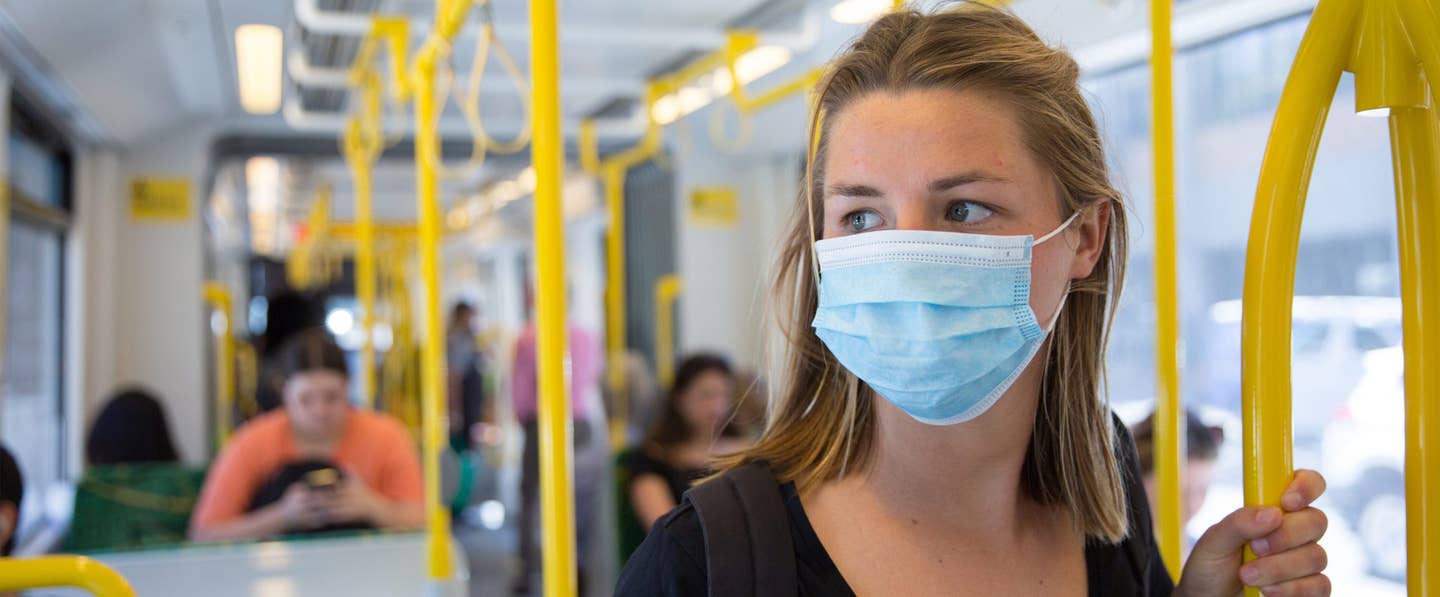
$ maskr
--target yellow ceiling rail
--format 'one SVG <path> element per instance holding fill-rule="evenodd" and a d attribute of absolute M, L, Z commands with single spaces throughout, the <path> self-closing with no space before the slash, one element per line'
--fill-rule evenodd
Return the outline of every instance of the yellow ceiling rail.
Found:
<path fill-rule="evenodd" d="M 673 351 L 675 339 L 674 327 L 674 308 L 676 300 L 683 289 L 682 279 L 677 274 L 668 274 L 657 280 L 654 293 L 656 319 L 655 338 L 655 346 L 657 379 L 661 386 L 667 388 L 674 382 L 675 364 Z"/>
<path fill-rule="evenodd" d="M 87 557 L 79 556 L 46 556 L 31 558 L 0 558 L 0 591 L 15 591 L 59 587 L 79 587 L 99 597 L 135 597 L 136 593 L 123 576 L 105 564 Z"/>
<path fill-rule="evenodd" d="M 203 299 L 212 309 L 212 313 L 217 312 L 222 315 L 222 325 L 216 336 L 214 371 L 216 398 L 214 409 L 215 442 L 217 451 L 227 443 L 231 433 L 235 383 L 234 367 L 235 359 L 235 340 L 231 319 L 233 315 L 233 296 L 229 289 L 219 282 L 209 281 L 202 286 Z"/>
<path fill-rule="evenodd" d="M 1180 469 L 1185 453 L 1182 429 L 1183 409 L 1179 393 L 1179 351 L 1180 347 L 1178 306 L 1173 81 L 1173 48 L 1171 38 L 1171 20 L 1172 0 L 1151 0 L 1151 74 L 1152 138 L 1154 166 L 1155 245 L 1156 347 L 1156 391 L 1154 449 L 1159 496 L 1156 514 L 1158 546 L 1171 579 L 1179 579 L 1182 562 L 1182 517 L 1184 493 L 1180 491 Z"/>
<path fill-rule="evenodd" d="M 1247 250 L 1242 327 L 1242 403 L 1244 417 L 1245 489 L 1246 505 L 1275 505 L 1291 479 L 1291 310 L 1303 206 L 1321 134 L 1343 70 L 1355 72 L 1357 111 L 1390 119 L 1395 176 L 1404 338 L 1406 421 L 1407 580 L 1410 596 L 1440 596 L 1440 450 L 1440 370 L 1433 366 L 1440 353 L 1440 293 L 1440 183 L 1440 124 L 1434 99 L 1440 96 L 1440 16 L 1431 0 L 1320 0 L 1315 8 L 1280 100 L 1262 165 Z"/>
<path fill-rule="evenodd" d="M 539 409 L 538 418 L 542 519 L 544 588 L 553 597 L 576 596 L 575 536 L 570 426 L 571 411 L 564 370 L 567 337 L 564 238 L 564 218 L 561 200 L 564 155 L 560 104 L 557 0 L 530 0 L 531 29 L 530 50 L 533 87 L 532 161 L 536 174 L 534 238 L 537 285 L 536 295 Z"/>

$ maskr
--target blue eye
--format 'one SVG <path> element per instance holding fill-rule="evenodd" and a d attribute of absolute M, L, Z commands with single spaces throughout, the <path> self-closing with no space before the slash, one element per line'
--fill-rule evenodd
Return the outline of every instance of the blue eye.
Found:
<path fill-rule="evenodd" d="M 863 232 L 881 225 L 881 220 L 878 214 L 873 211 L 867 210 L 863 210 L 850 213 L 845 216 L 844 223 L 848 231 L 854 233 Z"/>
<path fill-rule="evenodd" d="M 983 220 L 993 215 L 993 211 L 987 207 L 978 203 L 967 201 L 958 201 L 950 206 L 947 214 L 947 218 L 953 221 L 964 223 L 975 223 Z"/>

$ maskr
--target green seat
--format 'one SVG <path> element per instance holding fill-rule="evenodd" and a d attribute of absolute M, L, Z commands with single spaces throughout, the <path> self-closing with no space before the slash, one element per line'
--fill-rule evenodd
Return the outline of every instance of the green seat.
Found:
<path fill-rule="evenodd" d="M 619 549 L 617 561 L 623 567 L 630 556 L 644 540 L 646 533 L 631 504 L 628 488 L 633 475 L 629 465 L 633 456 L 638 448 L 629 448 L 617 454 L 614 463 L 615 482 L 614 487 L 615 495 L 617 530 L 616 535 Z"/>
<path fill-rule="evenodd" d="M 205 470 L 172 463 L 156 463 L 91 467 L 77 485 L 72 521 L 64 546 L 66 552 L 85 552 L 134 549 L 179 544 L 185 541 L 190 517 L 204 480 Z"/>

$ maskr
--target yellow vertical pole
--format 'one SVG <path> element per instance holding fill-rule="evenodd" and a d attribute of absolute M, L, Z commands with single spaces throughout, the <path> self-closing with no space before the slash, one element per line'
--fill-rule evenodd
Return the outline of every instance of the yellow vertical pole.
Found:
<path fill-rule="evenodd" d="M 1390 119 L 1396 187 L 1404 335 L 1406 428 L 1407 579 L 1409 595 L 1429 597 L 1440 595 L 1440 447 L 1440 370 L 1434 366 L 1440 356 L 1440 126 L 1432 100 L 1431 109 L 1393 108 Z"/>
<path fill-rule="evenodd" d="M 211 281 L 204 284 L 202 289 L 204 300 L 212 307 L 213 311 L 221 313 L 223 322 L 221 329 L 216 334 L 215 366 L 216 400 L 214 417 L 216 449 L 224 446 L 230 437 L 232 425 L 231 420 L 234 401 L 234 339 L 231 319 L 233 315 L 233 303 L 230 293 L 221 283 Z"/>
<path fill-rule="evenodd" d="M 437 131 L 436 72 L 438 56 L 433 44 L 427 43 L 417 56 L 414 65 L 415 158 L 417 175 L 418 241 L 417 251 L 423 292 L 421 309 L 424 342 L 421 348 L 422 451 L 426 505 L 428 571 L 431 581 L 439 585 L 452 576 L 450 553 L 448 513 L 442 505 L 439 466 L 446 412 L 444 379 L 446 375 L 443 348 L 444 334 L 440 316 L 440 283 L 439 246 L 442 234 L 436 165 L 439 161 Z M 446 0 L 438 0 L 436 6 L 438 27 Z"/>
<path fill-rule="evenodd" d="M 1151 0 L 1152 47 L 1150 60 L 1152 87 L 1155 225 L 1155 291 L 1157 312 L 1156 343 L 1157 394 L 1154 421 L 1154 459 L 1160 496 L 1157 507 L 1158 541 L 1163 560 L 1172 578 L 1178 578 L 1181 569 L 1182 493 L 1179 486 L 1180 468 L 1184 454 L 1181 430 L 1182 411 L 1179 393 L 1179 325 L 1177 279 L 1177 240 L 1176 235 L 1173 82 L 1173 50 L 1171 40 L 1171 0 Z"/>
<path fill-rule="evenodd" d="M 669 274 L 657 281 L 655 289 L 655 310 L 656 316 L 655 347 L 657 380 L 662 387 L 668 388 L 674 382 L 675 365 L 673 352 L 674 338 L 674 301 L 684 287 L 679 275 Z"/>
<path fill-rule="evenodd" d="M 544 587 L 547 595 L 554 597 L 574 597 L 576 590 L 574 495 L 572 489 L 570 418 L 571 411 L 564 368 L 567 335 L 563 218 L 560 193 L 563 162 L 556 0 L 530 0 L 531 33 L 530 46 L 533 97 L 532 160 L 537 176 L 534 210 L 534 249 L 536 257 L 538 331 L 537 335 L 539 408 L 538 419 Z"/>
<path fill-rule="evenodd" d="M 1303 209 L 1315 156 L 1330 104 L 1351 49 L 1358 4 L 1355 0 L 1322 0 L 1316 7 L 1281 96 L 1262 163 L 1247 248 L 1243 300 L 1242 335 L 1242 398 L 1245 499 L 1246 506 L 1278 506 L 1283 492 L 1293 478 L 1291 408 L 1291 328 L 1293 292 Z M 1247 597 L 1259 597 L 1259 589 L 1246 588 Z M 1245 560 L 1255 559 L 1247 546 Z"/>
<path fill-rule="evenodd" d="M 608 233 L 606 239 L 606 299 L 607 383 L 613 398 L 613 411 L 610 418 L 612 448 L 618 451 L 625 447 L 629 405 L 625 382 L 624 360 L 627 337 L 625 305 L 626 301 L 625 224 L 624 187 L 626 169 L 623 164 L 607 164 L 602 168 L 608 220 Z"/>

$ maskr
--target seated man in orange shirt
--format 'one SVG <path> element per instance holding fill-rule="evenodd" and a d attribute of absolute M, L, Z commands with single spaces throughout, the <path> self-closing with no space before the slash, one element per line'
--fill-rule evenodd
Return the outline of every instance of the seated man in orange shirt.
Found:
<path fill-rule="evenodd" d="M 401 423 L 386 415 L 352 408 L 348 400 L 348 375 L 343 353 L 320 328 L 290 339 L 279 358 L 284 379 L 282 408 L 260 416 L 243 426 L 221 452 L 209 472 L 190 523 L 190 538 L 196 542 L 259 539 L 289 533 L 341 528 L 417 529 L 423 524 L 423 495 L 419 455 Z"/>

